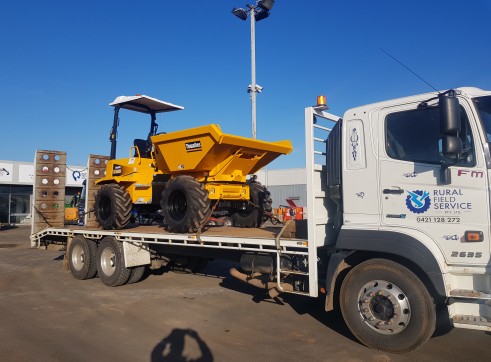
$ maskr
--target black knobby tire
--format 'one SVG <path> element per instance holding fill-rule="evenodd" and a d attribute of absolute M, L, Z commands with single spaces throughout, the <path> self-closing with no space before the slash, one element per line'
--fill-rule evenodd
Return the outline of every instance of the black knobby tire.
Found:
<path fill-rule="evenodd" d="M 251 182 L 249 186 L 250 190 L 251 203 L 248 204 L 245 210 L 236 210 L 232 215 L 234 226 L 240 226 L 248 228 L 259 227 L 268 219 L 266 213 L 272 213 L 272 202 L 269 191 L 262 185 L 258 182 Z"/>
<path fill-rule="evenodd" d="M 116 230 L 121 229 L 129 223 L 131 217 L 132 205 L 131 197 L 124 188 L 117 184 L 107 184 L 102 186 L 96 194 L 94 208 L 95 216 L 97 221 L 104 230 Z"/>
<path fill-rule="evenodd" d="M 208 197 L 208 192 L 203 185 L 191 176 L 177 176 L 169 181 L 166 185 L 165 190 L 163 191 L 161 203 L 163 217 L 169 231 L 179 233 L 196 232 L 200 226 L 204 222 L 211 212 L 211 203 Z"/>
<path fill-rule="evenodd" d="M 146 267 L 144 266 L 139 266 L 131 268 L 131 273 L 129 278 L 127 282 L 127 284 L 132 284 L 140 281 L 143 277 L 146 270 Z"/>
<path fill-rule="evenodd" d="M 123 247 L 121 242 L 116 241 L 113 237 L 108 236 L 103 238 L 97 250 L 97 269 L 100 279 L 105 285 L 113 287 L 119 286 L 124 284 L 129 280 L 131 273 L 131 269 L 125 267 Z"/>
<path fill-rule="evenodd" d="M 262 216 L 261 225 L 265 222 L 267 221 L 273 210 L 272 205 L 273 202 L 269 191 L 265 187 L 261 185 L 263 189 L 260 193 L 260 200 L 262 197 L 262 201 L 259 202 L 262 206 Z"/>
<path fill-rule="evenodd" d="M 97 246 L 96 242 L 90 239 L 87 239 L 80 235 L 77 235 L 71 240 L 68 252 L 69 267 L 72 275 L 77 279 L 82 280 L 94 278 L 97 273 L 96 258 Z"/>
<path fill-rule="evenodd" d="M 352 269 L 342 283 L 340 294 L 340 305 L 343 317 L 348 327 L 358 340 L 368 347 L 383 351 L 395 353 L 404 353 L 412 351 L 424 344 L 432 335 L 435 329 L 436 319 L 436 309 L 433 299 L 424 285 L 418 277 L 408 269 L 394 262 L 384 259 L 373 259 L 362 263 Z"/>

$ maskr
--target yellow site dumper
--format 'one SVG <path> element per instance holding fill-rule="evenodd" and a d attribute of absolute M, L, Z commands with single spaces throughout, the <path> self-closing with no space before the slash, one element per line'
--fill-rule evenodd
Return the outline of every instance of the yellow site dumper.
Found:
<path fill-rule="evenodd" d="M 111 105 L 115 107 L 115 114 L 111 137 L 112 149 L 105 176 L 96 182 L 102 186 L 96 195 L 95 206 L 95 214 L 98 222 L 105 229 L 121 229 L 128 223 L 133 213 L 164 217 L 163 221 L 170 232 L 194 232 L 202 226 L 212 214 L 229 217 L 232 225 L 246 227 L 259 227 L 268 218 L 264 215 L 272 211 L 272 202 L 268 190 L 253 177 L 247 178 L 281 155 L 290 153 L 292 149 L 291 141 L 267 142 L 223 133 L 218 125 L 212 124 L 176 132 L 157 134 L 156 113 L 178 110 L 184 108 L 143 95 L 131 97 L 118 97 Z M 116 133 L 119 122 L 118 112 L 121 108 L 151 114 L 151 127 L 147 140 L 136 139 L 130 150 L 130 158 L 116 159 Z"/>

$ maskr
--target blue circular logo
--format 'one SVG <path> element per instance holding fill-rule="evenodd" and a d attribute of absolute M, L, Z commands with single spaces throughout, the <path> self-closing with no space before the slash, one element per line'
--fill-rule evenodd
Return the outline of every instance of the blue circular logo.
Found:
<path fill-rule="evenodd" d="M 412 191 L 407 191 L 409 194 L 406 199 L 406 205 L 409 210 L 414 213 L 419 214 L 426 212 L 429 208 L 431 204 L 431 201 L 429 192 L 420 190 Z"/>

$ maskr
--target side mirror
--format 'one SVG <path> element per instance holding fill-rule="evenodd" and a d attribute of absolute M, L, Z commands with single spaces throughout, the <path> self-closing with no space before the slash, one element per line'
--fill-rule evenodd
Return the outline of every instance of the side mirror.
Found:
<path fill-rule="evenodd" d="M 449 91 L 438 95 L 440 115 L 440 131 L 442 135 L 442 155 L 455 160 L 455 164 L 459 156 L 462 152 L 463 148 L 462 140 L 458 136 L 461 129 L 460 106 L 454 90 Z M 449 168 L 450 165 L 442 161 L 440 173 L 440 181 L 442 185 L 446 185 L 451 184 L 451 172 Z"/>
<path fill-rule="evenodd" d="M 463 147 L 462 141 L 459 137 L 451 135 L 444 135 L 442 139 L 442 151 L 443 155 L 448 157 L 455 158 L 462 153 Z"/>
<path fill-rule="evenodd" d="M 440 123 L 440 131 L 443 136 L 442 152 L 444 156 L 452 157 L 457 157 L 462 151 L 462 141 L 457 136 L 461 129 L 460 106 L 454 90 L 439 95 Z"/>
<path fill-rule="evenodd" d="M 444 135 L 450 135 L 457 136 L 460 131 L 461 127 L 460 108 L 459 103 L 454 91 L 450 91 L 445 93 L 439 94 L 438 99 L 439 97 L 440 123 L 440 132 Z"/>

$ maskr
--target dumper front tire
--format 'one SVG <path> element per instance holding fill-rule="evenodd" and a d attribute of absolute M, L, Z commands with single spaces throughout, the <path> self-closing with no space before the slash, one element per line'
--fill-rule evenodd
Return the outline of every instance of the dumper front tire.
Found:
<path fill-rule="evenodd" d="M 425 286 L 415 274 L 403 266 L 392 261 L 384 259 L 371 259 L 356 266 L 349 272 L 342 284 L 340 292 L 340 306 L 343 317 L 348 327 L 358 340 L 368 347 L 386 352 L 399 353 L 406 353 L 414 350 L 424 344 L 432 335 L 435 329 L 436 319 L 436 311 L 434 301 Z"/>
<path fill-rule="evenodd" d="M 94 210 L 96 219 L 100 226 L 106 230 L 116 230 L 121 229 L 129 223 L 131 217 L 132 205 L 131 198 L 126 190 L 118 184 L 107 184 L 102 186 L 96 194 L 95 199 Z"/>
<path fill-rule="evenodd" d="M 204 222 L 211 212 L 211 203 L 208 197 L 208 192 L 203 185 L 191 176 L 177 176 L 168 182 L 162 196 L 161 204 L 164 221 L 169 231 L 179 233 L 196 232 L 200 226 Z"/>
<path fill-rule="evenodd" d="M 97 273 L 96 258 L 97 246 L 96 242 L 90 239 L 87 239 L 81 235 L 77 235 L 71 240 L 68 252 L 68 260 L 71 273 L 76 279 L 82 280 L 94 278 Z"/>
<path fill-rule="evenodd" d="M 250 191 L 251 201 L 244 210 L 237 210 L 232 214 L 232 218 L 234 226 L 239 226 L 249 228 L 259 227 L 269 218 L 265 215 L 272 212 L 272 202 L 269 191 L 267 191 L 266 187 L 257 182 L 253 182 L 249 185 Z"/>

